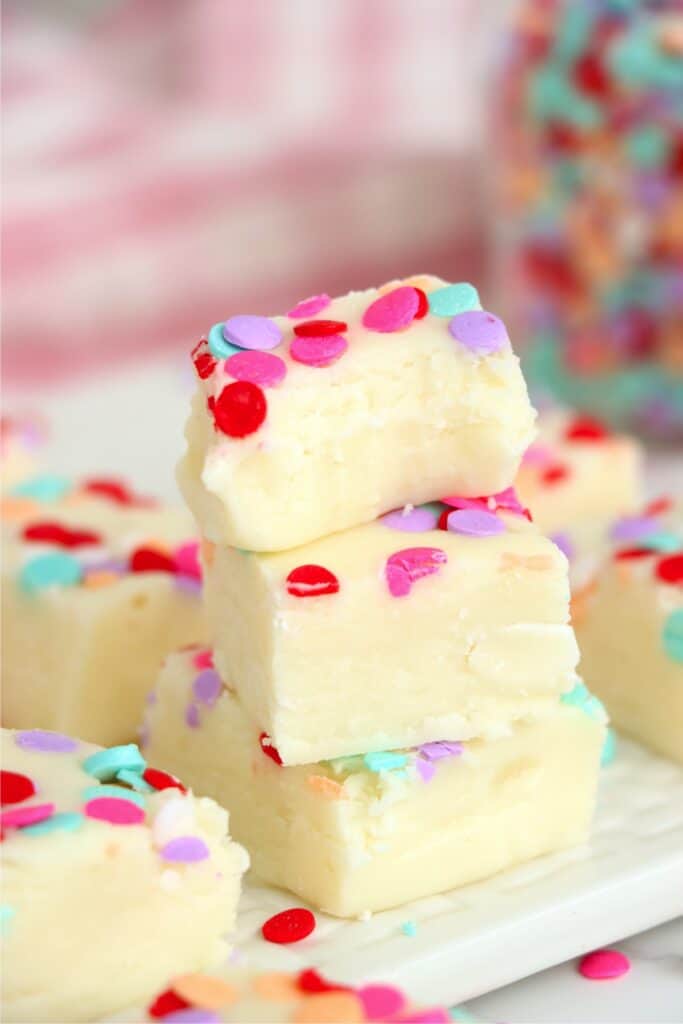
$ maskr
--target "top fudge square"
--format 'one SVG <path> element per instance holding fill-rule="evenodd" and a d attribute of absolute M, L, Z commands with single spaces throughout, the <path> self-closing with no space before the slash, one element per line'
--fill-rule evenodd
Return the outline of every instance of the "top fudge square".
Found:
<path fill-rule="evenodd" d="M 420 276 L 331 300 L 326 294 L 303 301 L 282 317 L 238 315 L 215 325 L 192 353 L 199 384 L 186 432 L 187 450 L 179 468 L 179 484 L 203 534 L 212 542 L 254 551 L 284 550 L 369 521 L 394 508 L 421 503 L 449 493 L 475 497 L 499 492 L 512 483 L 522 455 L 534 437 L 534 418 L 521 371 L 502 321 L 482 309 L 475 288 L 465 283 L 449 285 L 434 276 Z"/>

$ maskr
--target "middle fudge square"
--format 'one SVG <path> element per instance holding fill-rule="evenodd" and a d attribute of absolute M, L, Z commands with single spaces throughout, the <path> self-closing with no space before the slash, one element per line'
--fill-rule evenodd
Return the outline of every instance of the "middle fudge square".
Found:
<path fill-rule="evenodd" d="M 511 490 L 487 499 L 446 498 L 443 502 L 395 511 L 375 521 L 288 551 L 271 554 L 203 544 L 205 599 L 218 672 L 232 684 L 248 717 L 287 766 L 337 757 L 421 744 L 446 738 L 496 737 L 508 734 L 515 720 L 535 720 L 554 711 L 558 697 L 574 685 L 578 651 L 569 620 L 569 589 L 565 556 L 527 520 Z"/>

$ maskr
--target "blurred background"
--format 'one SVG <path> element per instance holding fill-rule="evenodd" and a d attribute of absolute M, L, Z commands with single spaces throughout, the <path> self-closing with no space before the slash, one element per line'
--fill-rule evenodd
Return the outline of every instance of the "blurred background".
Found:
<path fill-rule="evenodd" d="M 422 270 L 477 283 L 485 304 L 508 317 L 538 395 L 553 394 L 661 441 L 681 441 L 683 431 L 683 8 L 679 0 L 533 0 L 523 3 L 474 0 L 5 0 L 3 7 L 3 364 L 5 388 L 21 396 L 70 385 L 80 377 L 184 352 L 211 324 L 237 311 L 274 313 L 317 291 L 336 293 Z"/>

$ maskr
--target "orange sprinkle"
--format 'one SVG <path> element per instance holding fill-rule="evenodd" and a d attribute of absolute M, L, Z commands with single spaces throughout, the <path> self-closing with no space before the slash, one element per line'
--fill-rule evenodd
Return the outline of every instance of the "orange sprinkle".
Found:
<path fill-rule="evenodd" d="M 336 781 L 327 777 L 319 775 L 309 775 L 306 780 L 309 787 L 324 797 L 335 800 L 343 798 L 344 795 L 343 786 Z"/>
<path fill-rule="evenodd" d="M 118 581 L 120 577 L 117 573 L 104 570 L 99 571 L 93 571 L 86 574 L 83 580 L 83 585 L 90 589 L 98 589 L 112 584 Z"/>
<path fill-rule="evenodd" d="M 215 544 L 205 539 L 201 540 L 201 558 L 205 565 L 209 567 L 213 565 L 215 554 Z"/>
<path fill-rule="evenodd" d="M 218 1009 L 236 1002 L 238 995 L 236 988 L 219 978 L 198 973 L 183 975 L 173 980 L 172 988 L 175 993 L 188 1002 L 203 1009 Z"/>
<path fill-rule="evenodd" d="M 572 595 L 570 605 L 570 618 L 573 624 L 579 623 L 585 619 L 588 606 L 590 599 L 597 589 L 597 579 L 592 579 L 588 583 L 578 590 Z"/>
<path fill-rule="evenodd" d="M 359 1024 L 366 1019 L 361 1003 L 357 996 L 350 992 L 325 992 L 310 996 L 297 1007 L 291 1019 L 293 1024 Z"/>
<path fill-rule="evenodd" d="M 39 503 L 32 498 L 7 496 L 2 498 L 0 506 L 0 517 L 12 521 L 20 521 L 39 513 L 40 509 Z"/>
<path fill-rule="evenodd" d="M 300 998 L 301 994 L 294 976 L 282 973 L 268 973 L 252 980 L 252 989 L 262 998 L 274 1001 L 288 1001 Z"/>

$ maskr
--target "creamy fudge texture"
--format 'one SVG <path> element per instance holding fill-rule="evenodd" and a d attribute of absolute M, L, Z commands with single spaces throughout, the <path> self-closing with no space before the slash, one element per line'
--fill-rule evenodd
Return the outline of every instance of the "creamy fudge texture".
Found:
<path fill-rule="evenodd" d="M 637 509 L 642 499 L 642 446 L 632 437 L 612 433 L 596 419 L 560 410 L 543 412 L 538 420 L 539 436 L 524 455 L 516 480 L 516 487 L 521 499 L 531 510 L 534 520 L 543 532 L 551 534 L 567 530 L 571 533 L 577 525 L 585 524 L 596 533 L 617 516 Z"/>
<path fill-rule="evenodd" d="M 451 496 L 447 502 L 396 511 L 372 523 L 278 554 L 244 553 L 229 547 L 204 545 L 205 599 L 218 670 L 232 683 L 255 726 L 268 734 L 285 764 L 305 763 L 326 758 L 441 739 L 505 735 L 515 720 L 551 713 L 558 696 L 573 685 L 578 652 L 569 617 L 569 589 L 566 557 L 526 519 L 512 492 L 476 502 Z"/>
<path fill-rule="evenodd" d="M 227 837 L 228 814 L 209 799 L 193 797 L 169 774 L 149 768 L 135 745 L 103 749 L 57 733 L 34 730 L 19 732 L 2 730 L 2 875 L 3 1020 L 33 1022 L 90 1021 L 134 1002 L 147 999 L 173 975 L 216 965 L 228 950 L 222 937 L 233 927 L 242 875 L 249 863 L 245 851 Z"/>
<path fill-rule="evenodd" d="M 230 808 L 233 833 L 249 849 L 254 871 L 266 881 L 288 889 L 325 911 L 344 917 L 393 906 L 482 878 L 517 863 L 584 839 L 592 813 L 604 727 L 604 714 L 577 686 L 577 703 L 556 702 L 555 711 L 541 721 L 518 724 L 507 737 L 495 740 L 443 741 L 399 751 L 373 751 L 364 755 L 292 767 L 278 765 L 276 753 L 245 715 L 236 696 L 214 677 L 210 700 L 201 700 L 198 715 L 188 721 L 188 708 L 208 686 L 205 674 L 206 652 L 180 652 L 167 658 L 146 723 L 148 757 L 184 775 L 198 793 L 208 793 Z"/>
<path fill-rule="evenodd" d="M 142 501 L 120 482 L 98 480 L 77 484 L 51 475 L 26 480 L 2 500 L 2 632 L 3 722 L 6 726 L 53 728 L 105 744 L 135 739 L 147 691 L 166 653 L 180 644 L 203 641 L 205 633 L 193 523 L 184 511 Z"/>
<path fill-rule="evenodd" d="M 183 1007 L 176 1012 L 196 1013 L 195 1017 L 184 1017 L 188 1021 L 203 1021 L 207 1024 L 314 1024 L 364 1024 L 368 1022 L 424 1022 L 430 1024 L 449 1024 L 454 1018 L 445 1007 L 416 1007 L 404 992 L 395 986 L 376 982 L 358 987 L 338 985 L 312 967 L 296 973 L 278 971 L 266 972 L 231 966 L 213 974 L 193 973 L 171 979 L 167 988 L 159 992 L 149 1006 L 130 1010 L 107 1019 L 122 1024 L 144 1023 L 159 1020 L 160 1011 L 171 1005 Z"/>
<path fill-rule="evenodd" d="M 662 755 L 683 763 L 683 516 L 680 509 L 655 503 L 646 514 L 619 519 L 611 527 L 612 549 L 592 584 L 587 587 L 575 609 L 574 621 L 581 652 L 581 668 L 589 686 L 605 702 L 615 727 Z"/>
<path fill-rule="evenodd" d="M 380 514 L 408 502 L 419 503 L 449 492 L 475 496 L 496 492 L 509 485 L 534 434 L 534 416 L 519 365 L 501 321 L 481 309 L 475 288 L 468 284 L 447 285 L 436 277 L 422 276 L 334 299 L 320 295 L 275 318 L 236 316 L 214 326 L 192 354 L 200 383 L 186 431 L 187 452 L 179 467 L 179 484 L 203 534 L 210 540 L 252 550 L 280 551 L 374 519 Z"/>

